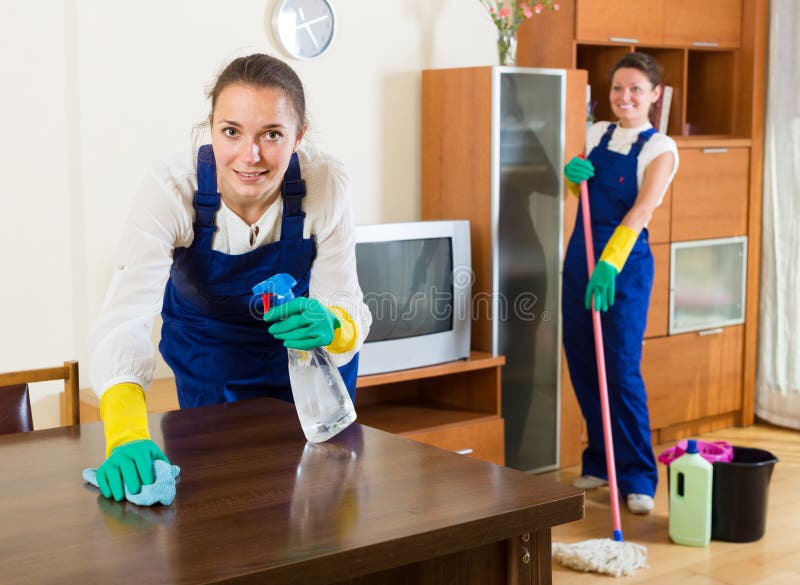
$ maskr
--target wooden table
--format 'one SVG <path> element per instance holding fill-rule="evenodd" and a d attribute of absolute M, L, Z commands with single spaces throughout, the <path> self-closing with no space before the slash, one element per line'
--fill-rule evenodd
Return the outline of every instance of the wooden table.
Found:
<path fill-rule="evenodd" d="M 313 445 L 305 443 L 292 405 L 266 399 L 150 415 L 152 436 L 182 470 L 173 506 L 146 508 L 106 500 L 80 478 L 81 469 L 101 462 L 104 442 L 101 423 L 0 436 L 0 575 L 3 585 L 60 583 L 82 585 L 91 583 L 180 584 L 221 583 L 324 584 L 551 583 L 550 527 L 583 517 L 583 494 L 571 487 L 404 439 L 357 423 L 326 444 Z"/>

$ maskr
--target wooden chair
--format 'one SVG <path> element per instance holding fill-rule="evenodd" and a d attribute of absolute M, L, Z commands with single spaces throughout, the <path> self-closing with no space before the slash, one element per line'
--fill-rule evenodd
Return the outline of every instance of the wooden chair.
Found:
<path fill-rule="evenodd" d="M 79 377 L 77 361 L 66 361 L 62 366 L 4 373 L 0 373 L 0 432 L 20 432 L 32 430 L 32 422 L 28 387 L 28 383 L 58 380 L 64 380 L 62 424 L 69 425 L 77 425 L 80 421 L 79 406 Z"/>

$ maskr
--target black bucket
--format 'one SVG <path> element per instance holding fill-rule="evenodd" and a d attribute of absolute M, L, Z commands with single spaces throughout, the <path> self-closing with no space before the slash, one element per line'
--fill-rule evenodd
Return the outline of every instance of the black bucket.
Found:
<path fill-rule="evenodd" d="M 731 462 L 714 462 L 713 467 L 712 529 L 711 539 L 738 542 L 751 542 L 761 539 L 765 532 L 768 492 L 769 485 L 774 466 L 779 460 L 770 452 L 759 449 L 734 446 L 733 458 Z"/>

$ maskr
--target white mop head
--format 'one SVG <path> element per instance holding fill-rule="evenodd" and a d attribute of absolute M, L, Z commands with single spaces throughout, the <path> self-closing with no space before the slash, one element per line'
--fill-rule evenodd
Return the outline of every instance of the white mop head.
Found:
<path fill-rule="evenodd" d="M 632 575 L 637 569 L 647 567 L 647 550 L 643 545 L 627 542 L 620 542 L 609 539 L 594 539 L 570 544 L 552 543 L 552 550 L 554 559 L 566 567 L 585 572 L 595 572 L 607 574 L 615 577 Z"/>

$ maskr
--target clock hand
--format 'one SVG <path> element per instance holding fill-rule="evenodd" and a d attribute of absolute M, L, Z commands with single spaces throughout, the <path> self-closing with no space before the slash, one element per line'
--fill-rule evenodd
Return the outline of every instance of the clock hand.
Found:
<path fill-rule="evenodd" d="M 329 16 L 323 16 L 318 18 L 305 22 L 297 26 L 297 29 L 305 29 L 312 41 L 315 47 L 320 46 L 316 38 L 311 29 L 311 25 L 321 21 L 327 20 Z"/>
<path fill-rule="evenodd" d="M 317 18 L 309 21 L 303 21 L 302 24 L 298 25 L 298 28 L 307 27 L 318 22 L 326 20 L 330 17 L 326 15 L 322 16 Z"/>
<path fill-rule="evenodd" d="M 315 47 L 315 48 L 319 46 L 319 44 L 315 36 L 309 27 L 298 27 L 298 29 L 303 28 L 305 28 L 306 31 Z"/>

